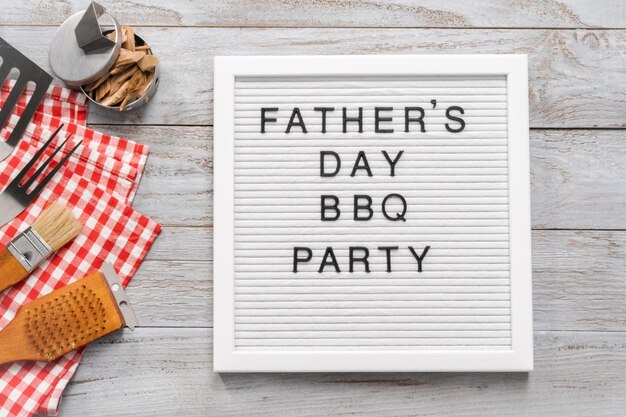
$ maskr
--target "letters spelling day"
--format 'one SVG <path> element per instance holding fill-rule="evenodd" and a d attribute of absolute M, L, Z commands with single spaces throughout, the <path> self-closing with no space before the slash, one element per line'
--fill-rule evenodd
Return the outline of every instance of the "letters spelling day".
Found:
<path fill-rule="evenodd" d="M 348 246 L 348 265 L 340 265 L 331 245 L 320 253 L 314 253 L 311 248 L 303 246 L 293 246 L 292 271 L 296 273 L 301 272 L 304 266 L 313 262 L 319 273 L 354 271 L 370 272 L 370 261 L 377 258 L 386 263 L 386 272 L 393 273 L 393 258 L 396 251 L 405 250 L 411 253 L 415 261 L 416 272 L 422 273 L 430 246 L 400 248 L 396 246 L 377 246 L 371 250 L 367 246 Z M 354 108 L 312 107 L 321 124 L 320 133 L 327 134 L 327 116 L 335 111 L 342 112 L 342 131 L 333 133 L 363 132 L 363 107 Z M 407 202 L 400 193 L 390 193 L 384 197 L 380 206 L 383 216 L 390 222 L 406 222 Z M 319 155 L 320 167 L 319 175 L 323 178 L 335 177 L 342 170 L 342 161 L 339 155 L 331 150 L 322 150 Z M 325 222 L 335 222 L 341 219 L 342 213 L 339 207 L 340 201 L 337 196 L 323 193 L 320 197 L 320 221 Z M 426 132 L 428 127 L 424 121 L 426 110 L 422 107 L 404 107 L 404 132 L 408 133 L 413 131 Z M 374 216 L 373 200 L 369 195 L 355 194 L 352 199 L 353 209 L 352 217 L 354 221 L 366 222 Z M 465 129 L 464 110 L 461 106 L 449 106 L 445 112 L 447 121 L 444 126 L 449 133 L 460 133 Z M 374 133 L 394 133 L 394 129 L 384 126 L 393 120 L 390 114 L 394 107 L 374 107 Z M 284 126 L 286 135 L 295 132 L 308 134 L 307 121 L 303 118 L 300 107 L 293 107 L 289 120 Z M 350 169 L 350 177 L 361 175 L 373 176 L 366 152 L 360 149 Z M 279 123 L 275 115 L 280 109 L 276 107 L 262 107 L 260 111 L 260 132 L 266 134 L 266 128 Z M 389 166 L 389 176 L 394 178 L 404 150 L 391 155 L 385 150 L 379 150 Z M 435 109 L 437 100 L 432 100 L 431 104 Z"/>

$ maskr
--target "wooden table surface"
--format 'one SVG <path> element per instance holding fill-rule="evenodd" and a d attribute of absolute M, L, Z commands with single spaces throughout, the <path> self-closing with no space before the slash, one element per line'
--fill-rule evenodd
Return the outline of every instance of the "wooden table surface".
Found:
<path fill-rule="evenodd" d="M 134 207 L 162 223 L 163 232 L 128 289 L 142 325 L 139 329 L 110 336 L 90 347 L 63 400 L 60 416 L 366 416 L 622 416 L 626 414 L 626 186 L 626 0 L 578 0 L 439 1 L 385 0 L 232 0 L 196 1 L 137 0 L 120 2 L 101 1 L 122 23 L 135 25 L 137 33 L 150 42 L 162 62 L 161 87 L 150 106 L 125 116 L 91 111 L 89 121 L 95 128 L 151 145 L 151 155 Z M 529 55 L 531 146 L 535 368 L 532 373 L 216 374 L 212 371 L 212 162 L 213 57 L 217 55 L 350 54 L 406 54 L 411 53 L 525 53 Z M 46 69 L 49 43 L 59 23 L 88 4 L 86 0 L 0 0 L 0 34 Z"/>

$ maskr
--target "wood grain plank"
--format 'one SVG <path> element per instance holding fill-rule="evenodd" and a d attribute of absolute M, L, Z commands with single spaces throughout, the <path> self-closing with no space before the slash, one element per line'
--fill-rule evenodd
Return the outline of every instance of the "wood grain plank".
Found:
<path fill-rule="evenodd" d="M 535 328 L 539 330 L 626 331 L 626 317 L 623 302 L 626 297 L 626 282 L 623 278 L 623 272 L 626 268 L 626 232 L 598 231 L 565 231 L 535 230 L 533 234 L 533 283 Z M 142 326 L 212 327 L 212 232 L 208 229 L 195 227 L 166 227 L 129 287 L 129 295 L 136 308 Z"/>
<path fill-rule="evenodd" d="M 150 153 L 147 166 L 133 208 L 150 216 L 164 225 L 193 226 L 208 226 L 212 224 L 212 170 L 213 166 L 212 141 L 212 127 L 130 126 L 118 126 L 109 125 L 93 127 L 99 130 L 141 142 L 150 145 Z"/>
<path fill-rule="evenodd" d="M 532 235 L 533 275 L 533 311 L 535 328 L 539 330 L 576 330 L 580 329 L 622 331 L 626 330 L 626 318 L 624 304 L 626 297 L 626 281 L 623 276 L 626 265 L 626 232 L 582 231 L 534 231 Z"/>
<path fill-rule="evenodd" d="M 342 0 L 337 1 L 291 0 L 273 0 L 269 1 L 249 0 L 186 1 L 146 0 L 135 0 L 130 4 L 123 2 L 108 2 L 107 9 L 123 23 L 135 25 L 168 26 L 223 26 L 312 27 L 553 27 L 565 28 L 594 27 L 624 27 L 623 17 L 626 12 L 624 3 L 617 0 L 605 1 L 600 4 L 584 0 L 568 0 L 562 1 L 544 0 L 538 1 L 512 0 L 504 3 L 496 0 L 477 0 L 470 2 L 444 2 L 436 0 L 374 0 L 364 1 Z M 3 12 L 0 23 L 4 25 L 58 25 L 73 13 L 84 10 L 85 3 L 78 0 L 47 2 L 35 0 L 25 0 L 13 4 Z"/>
<path fill-rule="evenodd" d="M 212 308 L 213 304 L 212 281 L 212 263 L 207 262 L 173 261 L 145 261 L 131 283 L 128 288 L 128 295 L 136 312 L 141 327 L 153 327 L 170 326 L 181 327 L 210 327 L 212 323 Z"/>
<path fill-rule="evenodd" d="M 621 131 L 609 130 L 531 130 L 532 214 L 534 228 L 626 229 L 626 218 L 623 214 L 626 206 L 626 166 L 624 159 L 626 145 Z M 125 126 L 105 125 L 96 129 L 151 144 L 151 155 L 134 205 L 136 209 L 153 217 L 165 225 L 190 226 L 208 226 L 212 224 L 212 127 Z"/>
<path fill-rule="evenodd" d="M 524 30 L 380 29 L 233 29 L 193 28 L 150 28 L 141 28 L 138 33 L 150 42 L 162 63 L 161 87 L 149 105 L 121 118 L 117 113 L 104 110 L 92 112 L 89 120 L 93 123 L 208 125 L 213 123 L 213 57 L 219 55 L 360 54 L 499 53 L 529 53 L 530 89 L 529 89 L 531 127 L 626 127 L 622 109 L 626 106 L 625 30 Z M 44 67 L 48 67 L 48 42 L 39 41 L 53 37 L 55 27 L 8 27 L 0 27 L 0 35 L 21 49 L 25 54 Z"/>
<path fill-rule="evenodd" d="M 216 374 L 212 372 L 212 332 L 207 329 L 139 329 L 134 333 L 120 333 L 109 336 L 89 348 L 73 382 L 66 391 L 61 408 L 61 416 L 152 416 L 156 415 L 181 416 L 233 416 L 240 417 L 284 415 L 305 416 L 450 416 L 520 416 L 539 415 L 562 416 L 620 416 L 626 404 L 623 394 L 626 389 L 626 378 L 622 371 L 626 365 L 626 333 L 610 333 L 535 332 L 535 370 L 529 373 L 447 373 L 233 374 Z"/>
<path fill-rule="evenodd" d="M 626 229 L 626 164 L 623 159 L 626 154 L 626 142 L 621 131 L 558 131 L 532 130 L 531 135 L 531 195 L 533 228 L 600 229 Z"/>

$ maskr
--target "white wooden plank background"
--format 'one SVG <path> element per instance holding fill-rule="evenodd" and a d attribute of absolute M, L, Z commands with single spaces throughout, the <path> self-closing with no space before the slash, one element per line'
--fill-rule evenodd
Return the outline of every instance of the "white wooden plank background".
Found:
<path fill-rule="evenodd" d="M 626 119 L 620 109 L 626 104 L 626 85 L 624 81 L 624 45 L 626 41 L 626 30 L 608 30 L 454 29 L 306 28 L 260 28 L 146 27 L 137 33 L 149 41 L 155 52 L 162 60 L 161 87 L 152 104 L 121 119 L 105 111 L 93 112 L 90 116 L 91 123 L 134 124 L 212 125 L 213 87 L 213 57 L 219 55 L 268 55 L 325 54 L 491 53 L 529 53 L 529 91 L 531 128 L 585 128 L 590 127 L 619 128 L 626 127 Z M 48 57 L 48 43 L 39 40 L 52 38 L 57 27 L 0 26 L 0 34 L 10 42 L 22 45 L 21 50 L 34 60 L 47 67 Z"/>
<path fill-rule="evenodd" d="M 520 27 L 577 28 L 581 27 L 622 28 L 626 26 L 623 18 L 626 6 L 619 0 L 602 0 L 602 5 L 592 0 L 539 1 L 515 0 L 503 2 L 496 0 L 477 0 L 462 3 L 436 0 L 379 0 L 357 1 L 349 0 L 323 1 L 309 0 L 301 1 L 229 0 L 195 1 L 136 0 L 131 3 L 123 2 L 108 2 L 105 7 L 117 16 L 124 16 L 127 23 L 144 26 L 215 26 L 255 27 L 260 26 L 287 27 L 444 27 L 448 28 L 467 27 Z M 22 0 L 3 11 L 3 22 L 14 25 L 46 25 L 59 24 L 72 14 L 84 9 L 84 2 L 77 0 L 67 0 L 50 2 L 38 0 Z"/>
<path fill-rule="evenodd" d="M 420 416 L 622 416 L 626 407 L 626 307 L 626 169 L 624 136 L 626 97 L 626 25 L 624 1 L 565 0 L 452 2 L 429 0 L 364 1 L 278 1 L 240 0 L 192 1 L 137 0 L 130 2 L 103 2 L 125 23 L 147 26 L 137 31 L 154 45 L 163 61 L 163 82 L 153 104 L 127 118 L 92 112 L 90 119 L 100 129 L 149 143 L 153 150 L 135 207 L 163 223 L 165 230 L 129 288 L 143 327 L 134 333 L 115 334 L 91 347 L 64 399 L 61 416 L 327 416 L 331 415 Z M 212 58 L 216 55 L 341 53 L 443 53 L 528 53 L 530 61 L 531 159 L 532 186 L 535 371 L 529 374 L 339 374 L 215 375 L 211 369 L 212 285 L 211 279 L 212 215 Z M 86 5 L 84 1 L 0 0 L 0 34 L 46 68 L 48 43 L 58 23 Z"/>

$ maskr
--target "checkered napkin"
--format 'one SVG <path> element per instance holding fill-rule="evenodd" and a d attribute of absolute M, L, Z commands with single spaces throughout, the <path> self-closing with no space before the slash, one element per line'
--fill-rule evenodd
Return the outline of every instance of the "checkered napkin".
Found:
<path fill-rule="evenodd" d="M 79 93 L 60 86 L 51 86 L 47 91 L 42 102 L 36 111 L 32 121 L 37 124 L 48 125 L 50 118 L 60 118 L 84 125 L 87 118 L 87 97 Z M 27 86 L 19 100 L 13 114 L 21 115 L 27 103 L 35 90 L 31 87 Z M 0 106 L 5 101 L 15 84 L 15 80 L 11 79 L 5 81 L 0 89 Z"/>
<path fill-rule="evenodd" d="M 148 147 L 125 139 L 104 134 L 85 127 L 56 118 L 49 118 L 49 125 L 45 128 L 32 123 L 27 127 L 22 140 L 10 158 L 8 163 L 12 167 L 30 159 L 33 154 L 40 148 L 59 126 L 63 126 L 57 136 L 57 143 L 71 134 L 75 140 L 83 139 L 83 144 L 69 160 L 65 170 L 77 173 L 115 193 L 126 202 L 131 203 L 137 190 L 148 156 Z M 5 129 L 4 134 L 6 138 L 19 119 L 12 115 L 7 124 L 10 129 Z M 119 176 L 126 181 L 114 189 L 110 186 Z M 46 156 L 52 153 L 55 148 L 51 146 L 47 150 Z M 66 150 L 71 148 L 66 145 Z"/>
<path fill-rule="evenodd" d="M 8 184 L 61 123 L 66 124 L 57 139 L 58 143 L 70 132 L 74 133 L 72 141 L 83 140 L 83 144 L 32 205 L 15 219 L 0 229 L 0 247 L 5 245 L 34 221 L 51 201 L 58 200 L 70 208 L 83 224 L 82 234 L 39 267 L 24 281 L 0 294 L 0 329 L 5 327 L 13 318 L 20 306 L 77 280 L 108 262 L 113 264 L 125 287 L 130 281 L 160 230 L 160 226 L 150 219 L 136 212 L 128 205 L 135 195 L 146 161 L 148 148 L 125 139 L 101 134 L 85 127 L 50 115 L 45 110 L 33 119 L 41 125 L 30 124 L 23 139 L 10 157 L 0 163 L 0 191 Z M 0 417 L 31 416 L 35 413 L 53 415 L 57 413 L 63 391 L 79 364 L 83 352 L 81 348 L 53 362 L 21 362 L 0 367 Z M 49 94 L 50 100 L 44 106 L 62 108 L 65 116 L 71 115 L 81 117 L 80 105 L 66 106 Z M 2 135 L 6 140 L 11 129 L 4 129 Z M 58 97 L 68 97 L 67 90 L 63 89 Z M 12 116 L 9 127 L 18 120 Z M 55 159 L 63 158 L 60 153 Z"/>

